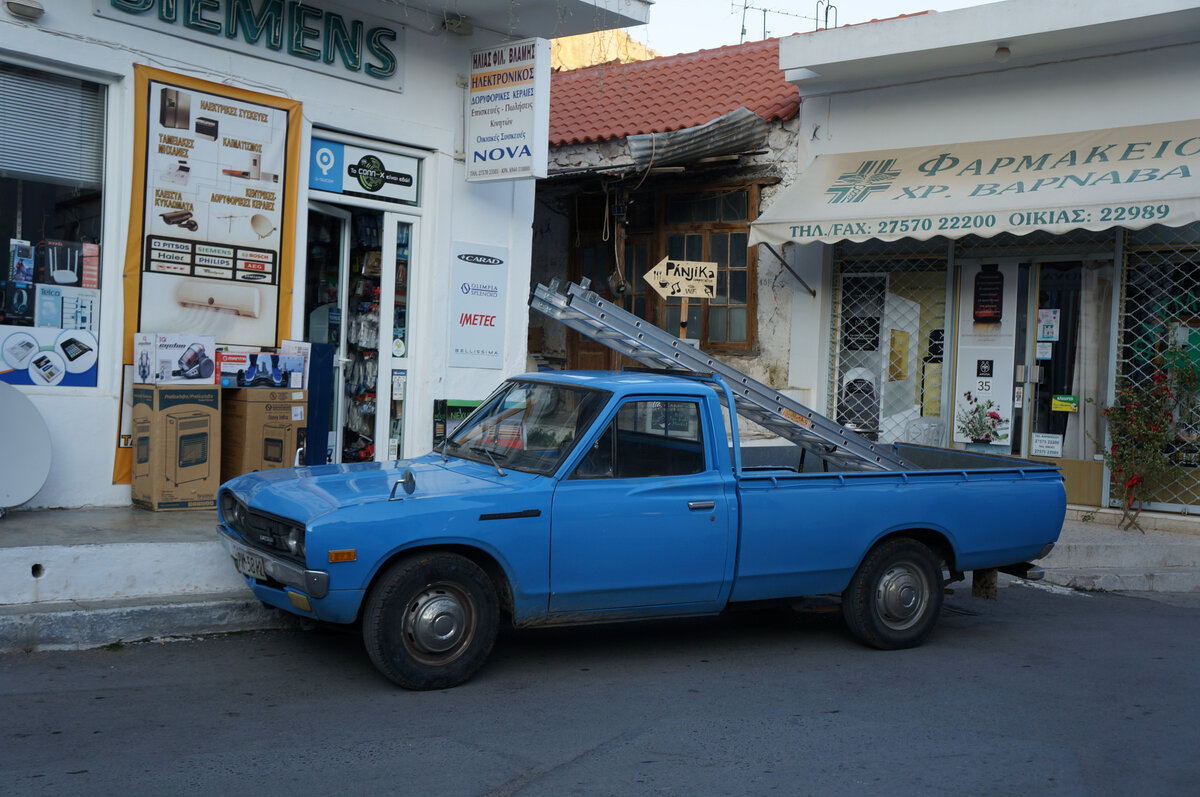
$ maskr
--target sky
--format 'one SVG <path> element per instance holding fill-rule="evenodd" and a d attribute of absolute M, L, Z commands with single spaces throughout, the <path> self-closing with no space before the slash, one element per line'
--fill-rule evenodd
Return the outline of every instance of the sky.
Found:
<path fill-rule="evenodd" d="M 777 37 L 815 30 L 818 0 L 676 0 L 656 0 L 649 13 L 650 24 L 626 29 L 633 38 L 662 55 L 669 55 L 764 39 L 764 19 L 767 37 Z M 992 0 L 832 0 L 832 10 L 828 10 L 829 26 L 851 24 L 929 10 L 945 11 L 981 4 Z M 819 14 L 824 21 L 828 4 L 821 1 Z M 742 38 L 743 6 L 746 36 Z"/>

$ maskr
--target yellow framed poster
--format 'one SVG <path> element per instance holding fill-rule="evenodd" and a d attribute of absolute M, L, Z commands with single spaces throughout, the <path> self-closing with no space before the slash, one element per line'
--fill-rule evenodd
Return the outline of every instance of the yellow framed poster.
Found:
<path fill-rule="evenodd" d="M 195 334 L 214 337 L 217 344 L 268 347 L 289 336 L 302 125 L 301 102 L 214 83 L 137 64 L 135 68 L 134 165 L 124 277 L 124 365 L 132 365 L 135 332 Z M 114 468 L 114 483 L 127 483 L 130 477 L 129 441 L 122 435 Z"/>

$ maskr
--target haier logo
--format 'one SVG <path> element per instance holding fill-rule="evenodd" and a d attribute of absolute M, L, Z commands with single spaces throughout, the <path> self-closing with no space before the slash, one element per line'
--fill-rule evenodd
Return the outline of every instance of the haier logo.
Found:
<path fill-rule="evenodd" d="M 501 258 L 479 254 L 468 254 L 458 254 L 458 258 L 468 263 L 484 265 L 502 265 L 504 262 Z"/>

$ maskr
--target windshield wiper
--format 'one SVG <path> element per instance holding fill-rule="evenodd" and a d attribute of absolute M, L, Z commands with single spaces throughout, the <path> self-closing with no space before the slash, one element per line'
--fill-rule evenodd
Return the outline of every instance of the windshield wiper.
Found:
<path fill-rule="evenodd" d="M 485 446 L 475 446 L 470 449 L 473 452 L 481 452 L 485 454 L 495 469 L 498 475 L 502 477 L 507 475 L 505 471 L 500 467 L 497 461 L 490 451 Z"/>

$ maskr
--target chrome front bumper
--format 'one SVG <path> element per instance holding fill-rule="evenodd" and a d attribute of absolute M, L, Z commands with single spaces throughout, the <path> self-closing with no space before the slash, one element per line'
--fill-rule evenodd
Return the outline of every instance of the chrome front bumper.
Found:
<path fill-rule="evenodd" d="M 329 592 L 329 573 L 306 569 L 295 563 L 278 556 L 247 545 L 232 537 L 223 525 L 218 524 L 217 528 L 221 542 L 236 564 L 238 552 L 257 557 L 263 561 L 266 575 L 275 581 L 302 591 L 315 600 L 324 598 Z"/>

